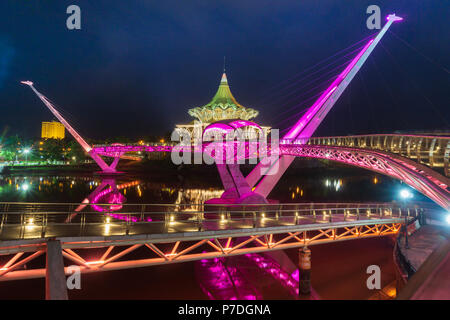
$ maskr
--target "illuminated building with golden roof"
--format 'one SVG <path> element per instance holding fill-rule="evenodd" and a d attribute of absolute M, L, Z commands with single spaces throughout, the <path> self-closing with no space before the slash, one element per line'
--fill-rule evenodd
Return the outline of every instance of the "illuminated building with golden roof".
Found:
<path fill-rule="evenodd" d="M 249 120 L 258 116 L 259 112 L 252 108 L 245 107 L 238 103 L 231 92 L 225 71 L 221 79 L 218 90 L 210 102 L 202 106 L 189 109 L 188 114 L 196 119 L 190 122 L 192 123 L 176 125 L 176 129 L 186 129 L 192 134 L 196 128 L 202 132 L 209 124 L 220 121 L 237 119 L 244 120 Z M 266 136 L 270 131 L 270 127 L 262 127 Z"/>

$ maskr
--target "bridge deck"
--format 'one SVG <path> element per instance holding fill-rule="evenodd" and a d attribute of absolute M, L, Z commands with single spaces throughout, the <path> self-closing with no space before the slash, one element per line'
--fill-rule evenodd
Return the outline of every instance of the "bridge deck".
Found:
<path fill-rule="evenodd" d="M 166 209 L 158 205 L 123 205 L 122 211 L 108 211 L 115 205 L 83 204 L 75 208 L 74 204 L 49 204 L 3 203 L 0 225 L 0 281 L 41 277 L 45 276 L 45 268 L 21 270 L 23 266 L 46 252 L 46 243 L 49 238 L 60 240 L 65 261 L 79 265 L 82 272 L 106 271 L 215 258 L 293 248 L 329 242 L 394 235 L 399 232 L 401 224 L 419 214 L 433 209 L 425 207 L 410 207 L 401 209 L 391 203 L 359 204 L 287 204 L 247 206 L 245 211 L 241 207 L 221 208 L 213 206 L 207 211 L 173 211 L 181 206 L 166 205 Z M 129 260 L 127 254 L 136 250 L 141 259 Z M 61 207 L 73 208 L 63 212 Z M 89 254 L 89 247 L 97 253 Z M 140 207 L 142 211 L 129 211 Z"/>
<path fill-rule="evenodd" d="M 152 239 L 157 242 L 206 239 L 213 237 L 228 237 L 243 236 L 272 233 L 273 234 L 308 230 L 309 231 L 333 227 L 343 228 L 348 227 L 389 223 L 403 223 L 405 219 L 398 217 L 373 215 L 369 218 L 365 217 L 359 220 L 356 215 L 333 214 L 331 223 L 329 216 L 318 215 L 316 220 L 313 215 L 296 217 L 262 218 L 255 220 L 251 218 L 228 219 L 223 221 L 219 220 L 205 221 L 200 225 L 198 221 L 190 220 L 171 222 L 139 222 L 128 225 L 121 221 L 115 221 L 108 223 L 88 223 L 83 226 L 77 223 L 61 223 L 45 226 L 45 234 L 42 238 L 42 226 L 32 225 L 20 225 L 16 224 L 4 226 L 0 236 L 0 248 L 7 242 L 13 240 L 23 240 L 49 238 L 81 238 L 91 239 L 100 237 L 104 239 L 116 239 L 121 236 L 134 236 L 145 235 L 145 239 Z"/>

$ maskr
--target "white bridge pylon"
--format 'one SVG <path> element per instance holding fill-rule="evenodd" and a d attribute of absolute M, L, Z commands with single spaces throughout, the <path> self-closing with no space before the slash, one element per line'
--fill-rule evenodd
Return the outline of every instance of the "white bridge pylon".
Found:
<path fill-rule="evenodd" d="M 49 100 L 42 94 L 36 90 L 34 86 L 32 81 L 21 81 L 22 84 L 28 85 L 39 98 L 48 108 L 53 114 L 64 126 L 75 139 L 79 143 L 86 153 L 88 153 L 95 162 L 97 163 L 104 173 L 116 173 L 116 167 L 120 158 L 120 155 L 114 158 L 113 162 L 109 165 L 96 153 L 94 152 L 92 148 L 78 133 L 62 116 L 55 108 Z"/>

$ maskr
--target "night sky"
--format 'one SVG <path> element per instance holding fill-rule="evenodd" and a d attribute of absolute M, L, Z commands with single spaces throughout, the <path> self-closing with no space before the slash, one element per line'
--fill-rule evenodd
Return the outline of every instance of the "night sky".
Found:
<path fill-rule="evenodd" d="M 326 87 L 354 54 L 343 57 L 359 47 L 362 42 L 338 55 L 315 68 L 310 67 L 377 32 L 366 28 L 366 8 L 373 3 L 381 6 L 382 26 L 388 13 L 394 13 L 405 18 L 403 22 L 394 24 L 319 128 L 315 135 L 338 135 L 393 132 L 397 130 L 410 131 L 450 130 L 450 124 L 450 3 L 446 1 L 365 1 L 361 0 L 321 1 L 244 0 L 234 1 L 209 0 L 197 1 L 104 0 L 84 1 L 2 0 L 0 6 L 0 133 L 8 127 L 9 132 L 39 138 L 40 122 L 52 120 L 53 116 L 29 88 L 19 84 L 19 80 L 33 80 L 36 88 L 53 101 L 82 136 L 99 139 L 118 136 L 138 137 L 145 135 L 161 135 L 171 132 L 176 123 L 187 123 L 192 120 L 186 110 L 207 103 L 215 93 L 223 70 L 223 57 L 226 56 L 226 69 L 231 89 L 238 102 L 261 111 L 256 122 L 284 129 L 295 120 L 281 121 L 313 104 L 311 98 Z M 75 3 L 81 7 L 81 30 L 66 29 L 66 7 Z"/>

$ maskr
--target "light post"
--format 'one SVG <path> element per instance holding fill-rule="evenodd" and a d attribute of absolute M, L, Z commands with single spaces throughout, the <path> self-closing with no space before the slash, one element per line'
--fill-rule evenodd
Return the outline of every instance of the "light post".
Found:
<path fill-rule="evenodd" d="M 26 148 L 23 150 L 23 154 L 24 152 L 26 159 L 26 161 L 27 163 L 28 155 L 30 152 L 30 148 Z"/>
<path fill-rule="evenodd" d="M 406 213 L 407 212 L 407 208 L 406 203 L 407 205 L 407 200 L 413 197 L 413 195 L 409 190 L 405 188 L 400 191 L 400 196 L 402 200 L 403 206 L 405 210 L 405 221 L 404 225 L 405 237 L 405 249 L 409 249 L 408 238 L 408 229 L 407 231 L 408 223 L 408 217 Z"/>

